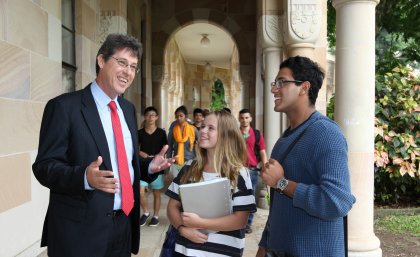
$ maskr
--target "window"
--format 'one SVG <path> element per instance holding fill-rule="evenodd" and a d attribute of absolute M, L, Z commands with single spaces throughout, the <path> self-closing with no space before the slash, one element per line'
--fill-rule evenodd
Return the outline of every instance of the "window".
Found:
<path fill-rule="evenodd" d="M 76 65 L 75 56 L 75 29 L 74 0 L 62 0 L 62 83 L 64 88 L 64 92 L 69 92 L 75 90 L 75 74 L 77 69 Z"/>

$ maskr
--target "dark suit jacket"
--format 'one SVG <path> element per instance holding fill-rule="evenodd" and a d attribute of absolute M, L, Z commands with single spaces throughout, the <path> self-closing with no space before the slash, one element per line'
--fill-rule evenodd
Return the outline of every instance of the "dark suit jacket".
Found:
<path fill-rule="evenodd" d="M 50 189 L 50 199 L 43 230 L 41 246 L 48 246 L 48 255 L 53 256 L 72 256 L 76 257 L 89 256 L 103 256 L 107 246 L 107 241 L 113 221 L 111 214 L 113 210 L 114 195 L 98 190 L 84 190 L 84 176 L 87 166 L 99 156 L 104 157 L 100 170 L 112 170 L 108 145 L 97 108 L 89 85 L 85 89 L 78 91 L 61 95 L 49 101 L 45 108 L 41 126 L 38 155 L 32 167 L 35 176 L 42 185 Z M 135 203 L 130 215 L 132 230 L 132 253 L 137 253 L 139 248 L 140 234 L 139 224 L 140 208 L 139 191 L 140 171 L 142 171 L 142 180 L 150 181 L 154 179 L 147 174 L 147 167 L 151 160 L 145 160 L 139 163 L 137 141 L 137 129 L 136 114 L 134 105 L 119 96 L 118 101 L 124 113 L 132 138 L 134 152 L 133 156 L 134 178 L 133 188 Z"/>

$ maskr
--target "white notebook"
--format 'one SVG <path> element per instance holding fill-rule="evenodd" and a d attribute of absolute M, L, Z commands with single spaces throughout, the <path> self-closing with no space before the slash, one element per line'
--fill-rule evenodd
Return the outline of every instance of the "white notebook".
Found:
<path fill-rule="evenodd" d="M 232 213 L 230 182 L 227 178 L 217 178 L 212 180 L 194 183 L 180 185 L 179 189 L 182 206 L 184 211 L 198 214 L 201 218 L 214 218 L 228 215 Z M 214 231 L 202 231 L 206 233 Z"/>

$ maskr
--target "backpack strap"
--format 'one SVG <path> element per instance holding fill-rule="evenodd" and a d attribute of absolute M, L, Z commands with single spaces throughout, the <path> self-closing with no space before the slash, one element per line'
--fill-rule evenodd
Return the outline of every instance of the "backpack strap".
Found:
<path fill-rule="evenodd" d="M 255 142 L 254 147 L 254 151 L 257 161 L 260 162 L 261 160 L 260 155 L 259 151 L 260 153 L 260 140 L 261 134 L 259 130 L 255 129 L 254 128 Z"/>

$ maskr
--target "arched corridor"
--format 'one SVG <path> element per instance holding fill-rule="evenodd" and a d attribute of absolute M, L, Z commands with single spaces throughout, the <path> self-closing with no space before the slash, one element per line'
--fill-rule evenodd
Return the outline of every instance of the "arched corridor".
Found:
<path fill-rule="evenodd" d="M 162 126 L 168 128 L 170 123 L 174 117 L 173 113 L 175 109 L 181 105 L 185 105 L 190 112 L 195 108 L 210 109 L 212 96 L 212 92 L 215 81 L 219 80 L 223 83 L 225 92 L 225 100 L 228 106 L 237 113 L 241 105 L 242 101 L 241 97 L 242 87 L 241 79 L 239 78 L 238 55 L 236 45 L 229 34 L 224 30 L 214 25 L 200 22 L 188 25 L 178 30 L 169 38 L 164 51 L 164 76 L 160 85 L 161 102 L 155 104 L 162 109 L 164 116 L 162 120 Z M 204 45 L 200 43 L 203 36 L 202 31 L 207 32 L 208 44 Z"/>
<path fill-rule="evenodd" d="M 60 94 L 82 89 L 96 78 L 95 56 L 105 37 L 111 33 L 125 33 L 135 36 L 143 45 L 143 56 L 139 63 L 141 69 L 130 88 L 123 96 L 136 106 L 138 124 L 143 120 L 142 113 L 146 106 L 154 105 L 159 108 L 161 125 L 167 128 L 177 105 L 186 104 L 192 114 L 193 107 L 209 108 L 212 84 L 219 78 L 224 85 L 226 100 L 234 115 L 242 108 L 249 108 L 253 114 L 255 127 L 263 131 L 269 155 L 274 144 L 288 125 L 286 118 L 273 110 L 274 103 L 269 84 L 274 81 L 280 62 L 290 56 L 301 55 L 310 57 L 327 69 L 326 2 L 321 0 L 214 0 L 210 1 L 200 0 L 76 0 L 44 1 L 26 0 L 14 1 L 0 0 L 0 124 L 1 145 L 0 150 L 0 179 L 3 183 L 0 196 L 0 240 L 3 244 L 0 256 L 35 255 L 44 250 L 39 247 L 43 220 L 47 209 L 49 190 L 38 183 L 33 175 L 31 166 L 37 154 L 41 117 L 47 101 Z M 382 256 L 380 243 L 373 230 L 373 153 L 375 54 L 374 49 L 375 7 L 379 0 L 332 0 L 337 13 L 337 41 L 335 70 L 336 120 L 348 141 L 350 170 L 352 191 L 358 200 L 349 214 L 349 256 Z M 231 40 L 230 56 L 226 67 L 205 57 L 199 62 L 187 61 L 187 53 L 181 54 L 186 39 L 178 42 L 176 34 L 183 29 L 198 23 L 216 27 Z M 325 113 L 328 92 L 325 80 L 316 105 L 319 111 Z M 191 38 L 197 45 L 206 33 L 211 43 L 216 43 L 209 32 L 199 31 L 197 38 Z M 208 61 L 212 67 L 205 68 Z"/>

